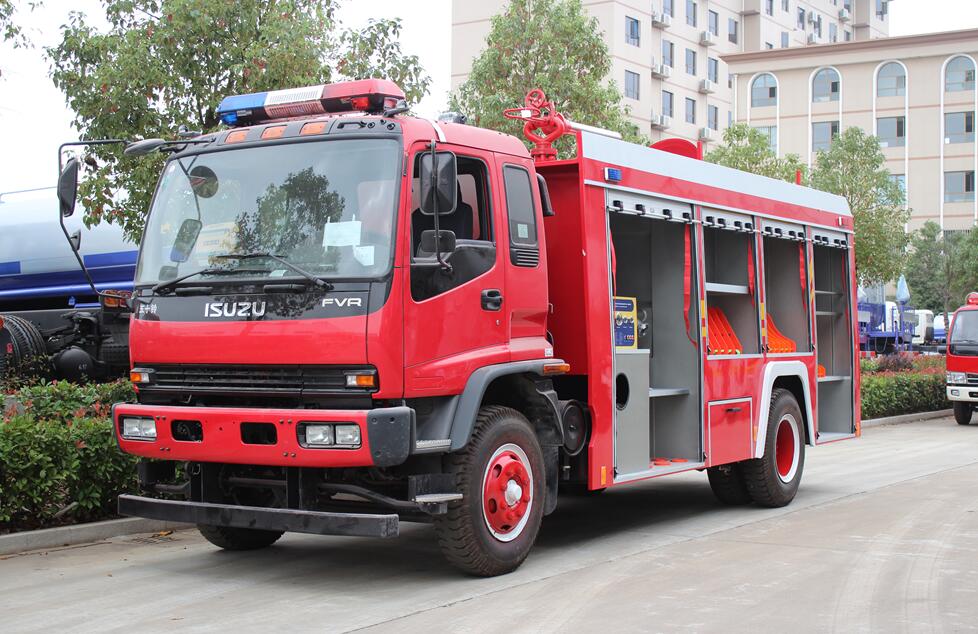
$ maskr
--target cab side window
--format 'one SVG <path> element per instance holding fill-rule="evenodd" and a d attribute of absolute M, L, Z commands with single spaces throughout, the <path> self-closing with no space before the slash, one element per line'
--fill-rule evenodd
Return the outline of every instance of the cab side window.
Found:
<path fill-rule="evenodd" d="M 450 271 L 440 266 L 435 253 L 425 251 L 421 238 L 424 231 L 434 230 L 434 217 L 423 213 L 419 208 L 419 153 L 414 163 L 413 197 L 411 221 L 412 250 L 411 285 L 413 299 L 420 301 L 439 295 L 478 277 L 491 269 L 496 259 L 491 213 L 488 169 L 484 162 L 476 158 L 457 155 L 457 203 L 454 211 L 439 214 L 439 230 L 455 234 L 456 248 L 452 253 L 442 253 L 442 259 L 452 266 Z"/>
<path fill-rule="evenodd" d="M 510 259 L 514 265 L 524 267 L 536 267 L 539 262 L 539 243 L 537 238 L 536 211 L 533 199 L 529 172 L 524 168 L 506 164 L 503 170 L 509 229 L 510 249 Z"/>

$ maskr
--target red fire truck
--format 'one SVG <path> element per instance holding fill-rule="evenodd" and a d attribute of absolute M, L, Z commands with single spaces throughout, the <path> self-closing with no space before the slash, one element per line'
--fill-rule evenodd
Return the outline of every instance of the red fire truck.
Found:
<path fill-rule="evenodd" d="M 947 342 L 946 358 L 947 380 L 947 397 L 953 404 L 954 417 L 959 425 L 968 425 L 971 421 L 973 412 L 978 400 L 978 293 L 969 293 L 966 299 L 966 303 L 953 314 Z"/>
<path fill-rule="evenodd" d="M 138 404 L 117 404 L 112 411 L 121 450 L 147 459 L 139 465 L 140 485 L 153 496 L 120 496 L 121 514 L 196 523 L 206 538 L 224 549 L 268 547 L 285 532 L 396 537 L 400 521 L 433 522 L 446 558 L 469 574 L 494 575 L 514 570 L 525 558 L 560 491 L 595 491 L 679 472 L 704 471 L 722 503 L 780 506 L 792 501 L 802 476 L 806 447 L 859 435 L 851 215 L 843 198 L 703 162 L 692 145 L 676 140 L 651 148 L 625 142 L 611 133 L 564 120 L 538 91 L 507 115 L 523 120 L 533 151 L 515 137 L 453 121 L 409 117 L 400 88 L 386 81 L 370 80 L 228 97 L 218 110 L 228 129 L 190 139 L 140 141 L 128 153 L 170 152 L 147 219 L 131 306 L 131 377 L 138 389 Z M 551 143 L 568 135 L 576 144 L 576 158 L 558 161 Z"/>

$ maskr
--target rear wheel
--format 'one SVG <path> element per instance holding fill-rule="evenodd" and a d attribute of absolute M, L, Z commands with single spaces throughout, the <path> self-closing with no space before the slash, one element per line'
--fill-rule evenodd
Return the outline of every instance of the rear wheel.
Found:
<path fill-rule="evenodd" d="M 545 473 L 542 452 L 534 431 L 525 417 L 513 409 L 500 406 L 489 406 L 481 409 L 471 439 L 463 450 L 446 458 L 446 471 L 454 476 L 457 488 L 464 496 L 462 500 L 451 503 L 446 515 L 434 516 L 441 551 L 453 565 L 470 574 L 482 576 L 493 576 L 511 572 L 525 560 L 536 538 L 542 520 L 545 491 Z"/>
<path fill-rule="evenodd" d="M 198 530 L 205 539 L 216 546 L 226 550 L 238 551 L 259 549 L 269 546 L 275 542 L 283 535 L 283 531 L 276 531 L 205 525 L 198 525 Z"/>
<path fill-rule="evenodd" d="M 710 485 L 716 498 L 725 505 L 745 505 L 752 502 L 752 498 L 748 489 L 740 464 L 735 463 L 708 468 L 707 473 Z"/>
<path fill-rule="evenodd" d="M 782 389 L 774 389 L 772 396 L 767 426 L 764 453 L 762 458 L 745 461 L 741 464 L 748 492 L 756 504 L 769 507 L 780 507 L 789 504 L 795 496 L 803 473 L 805 450 L 805 434 L 802 424 L 802 415 L 797 402 L 790 391 Z"/>
<path fill-rule="evenodd" d="M 954 418 L 959 425 L 968 425 L 971 421 L 973 409 L 970 403 L 955 401 L 953 405 Z"/>

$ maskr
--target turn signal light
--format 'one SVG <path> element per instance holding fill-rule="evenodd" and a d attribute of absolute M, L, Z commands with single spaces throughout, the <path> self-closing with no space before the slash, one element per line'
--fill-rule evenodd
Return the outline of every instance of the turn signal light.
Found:
<path fill-rule="evenodd" d="M 543 366 L 543 373 L 545 376 L 565 374 L 570 371 L 570 363 L 558 362 L 556 363 L 548 363 Z"/>
<path fill-rule="evenodd" d="M 375 373 L 370 372 L 368 373 L 351 373 L 346 375 L 346 386 L 352 388 L 375 388 L 377 385 L 377 378 Z"/>
<path fill-rule="evenodd" d="M 130 371 L 130 382 L 137 384 L 143 384 L 150 383 L 152 379 L 151 380 L 152 371 L 147 369 L 135 368 Z"/>
<path fill-rule="evenodd" d="M 326 121 L 319 121 L 317 122 L 312 122 L 304 124 L 300 131 L 300 135 L 320 134 L 324 132 L 326 127 Z"/>

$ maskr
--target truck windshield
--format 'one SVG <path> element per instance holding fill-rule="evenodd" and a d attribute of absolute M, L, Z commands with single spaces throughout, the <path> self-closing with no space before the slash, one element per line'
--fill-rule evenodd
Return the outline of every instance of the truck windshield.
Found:
<path fill-rule="evenodd" d="M 294 143 L 220 151 L 174 159 L 167 164 L 149 216 L 136 276 L 138 285 L 156 284 L 205 269 L 220 270 L 195 276 L 187 283 L 208 279 L 282 278 L 297 277 L 296 271 L 272 258 L 228 258 L 232 255 L 271 253 L 318 277 L 363 279 L 383 276 L 391 269 L 399 152 L 397 141 L 384 139 L 344 140 Z"/>
<path fill-rule="evenodd" d="M 959 312 L 952 322 L 952 329 L 949 340 L 949 344 L 978 344 L 978 311 L 972 310 Z"/>

